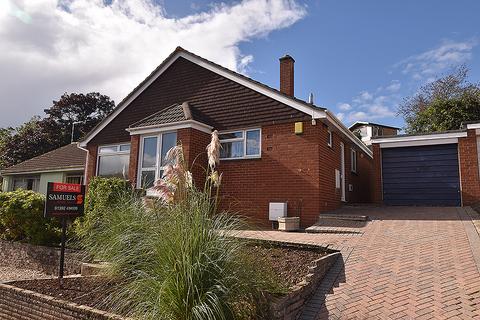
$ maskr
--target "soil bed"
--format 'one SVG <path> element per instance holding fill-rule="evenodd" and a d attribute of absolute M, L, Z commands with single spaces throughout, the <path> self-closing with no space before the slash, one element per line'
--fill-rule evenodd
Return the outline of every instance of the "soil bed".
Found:
<path fill-rule="evenodd" d="M 75 303 L 109 311 L 107 307 L 110 296 L 113 292 L 117 283 L 104 277 L 98 276 L 96 277 L 78 277 L 64 278 L 64 283 L 63 288 L 60 288 L 58 279 L 42 279 L 19 281 L 8 283 L 15 286 Z M 258 244 L 252 244 L 247 247 L 247 253 L 259 260 L 271 265 L 276 278 L 282 281 L 285 285 L 289 287 L 298 283 L 303 280 L 307 273 L 311 262 L 327 254 L 326 252 L 319 249 L 300 248 L 295 246 L 285 246 Z"/>
<path fill-rule="evenodd" d="M 286 246 L 258 244 L 252 244 L 246 248 L 252 255 L 266 262 L 266 265 L 271 265 L 276 278 L 280 279 L 288 288 L 302 281 L 308 272 L 308 268 L 313 260 L 319 259 L 328 253 L 319 249 L 302 248 L 294 246 Z"/>

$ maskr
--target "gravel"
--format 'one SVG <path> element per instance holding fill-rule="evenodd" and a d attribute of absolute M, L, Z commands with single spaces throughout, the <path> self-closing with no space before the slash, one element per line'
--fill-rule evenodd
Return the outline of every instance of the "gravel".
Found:
<path fill-rule="evenodd" d="M 0 282 L 5 282 L 13 280 L 23 280 L 39 278 L 45 277 L 48 276 L 44 273 L 39 271 L 26 269 L 17 268 L 5 266 L 0 266 Z"/>

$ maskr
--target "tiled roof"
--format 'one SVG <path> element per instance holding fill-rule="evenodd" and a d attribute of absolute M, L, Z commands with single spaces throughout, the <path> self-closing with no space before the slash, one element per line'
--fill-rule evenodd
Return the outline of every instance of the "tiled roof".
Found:
<path fill-rule="evenodd" d="M 274 99 L 269 100 L 266 96 L 248 89 L 234 81 L 215 79 L 209 75 L 205 75 L 206 68 L 201 66 L 203 74 L 197 77 L 191 78 L 189 74 L 176 74 L 177 79 L 170 79 L 168 83 L 163 83 L 167 88 L 173 84 L 174 88 L 158 92 L 165 92 L 161 95 L 148 95 L 144 93 L 141 99 L 133 100 L 135 105 L 142 104 L 146 108 L 153 108 L 150 104 L 150 100 L 170 100 L 167 104 L 157 103 L 155 109 L 165 108 L 175 102 L 187 101 L 200 104 L 198 110 L 202 109 L 202 114 L 205 118 L 213 121 L 201 121 L 222 130 L 233 127 L 239 127 L 246 125 L 233 119 L 237 119 L 236 115 L 230 116 L 231 110 L 237 108 L 239 104 L 246 106 L 257 104 L 269 105 L 267 112 L 253 105 L 255 112 L 247 118 L 258 118 L 258 120 L 247 124 L 248 125 L 271 122 L 276 123 L 293 119 L 299 119 L 303 117 L 307 119 L 311 116 L 311 112 L 305 113 L 297 110 L 289 104 L 285 104 Z M 325 108 L 308 103 L 303 100 L 285 94 L 277 89 L 273 88 L 197 55 L 178 46 L 159 66 L 124 98 L 111 113 L 85 136 L 80 142 L 87 143 L 101 132 L 105 133 L 102 128 L 122 114 L 123 108 L 131 104 L 129 100 L 145 85 L 151 87 L 157 73 L 170 63 L 172 59 L 179 53 L 198 59 L 205 65 L 209 65 L 262 88 L 273 94 L 283 97 L 293 103 L 300 104 L 311 110 L 326 110 Z M 204 106 L 207 102 L 211 105 L 206 108 L 214 107 L 222 109 L 232 121 L 215 120 L 213 116 L 209 115 Z M 132 123 L 139 120 L 134 118 L 130 123 L 123 119 L 119 120 L 118 127 L 114 125 L 116 133 L 116 139 L 128 139 L 128 134 L 122 131 Z M 232 87 L 236 88 L 237 93 L 230 97 L 230 101 L 237 99 L 237 103 L 229 103 L 233 108 L 224 108 L 224 105 L 213 105 L 221 94 L 226 94 L 223 98 L 229 98 L 227 95 L 232 94 Z M 205 81 L 201 89 L 193 82 L 197 81 Z M 242 101 L 237 98 L 251 98 L 255 95 L 254 101 Z M 183 98 L 171 101 L 170 97 L 183 96 Z M 195 84 L 194 88 L 185 88 L 185 83 L 189 86 Z M 293 109 L 287 112 L 285 108 Z M 240 113 L 248 110 L 239 110 Z M 178 63 L 181 58 L 174 61 Z M 138 110 L 139 114 L 144 110 Z M 197 99 L 203 101 L 193 101 Z M 98 143 L 102 141 L 94 141 Z"/>
<path fill-rule="evenodd" d="M 72 143 L 41 155 L 25 161 L 5 169 L 0 173 L 3 175 L 32 172 L 46 172 L 64 169 L 83 168 L 85 167 L 86 153 L 85 151 L 77 147 L 76 143 Z"/>
<path fill-rule="evenodd" d="M 146 127 L 174 123 L 182 121 L 191 120 L 195 120 L 200 122 L 204 122 L 194 108 L 191 108 L 187 102 L 180 104 L 175 104 L 168 107 L 145 118 L 140 120 L 129 126 L 130 129 L 137 128 Z"/>

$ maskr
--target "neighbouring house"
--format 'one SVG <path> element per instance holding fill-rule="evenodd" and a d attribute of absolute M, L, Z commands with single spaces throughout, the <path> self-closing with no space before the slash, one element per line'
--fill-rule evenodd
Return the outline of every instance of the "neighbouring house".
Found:
<path fill-rule="evenodd" d="M 328 110 L 297 98 L 294 94 L 294 59 L 287 55 L 280 59 L 280 90 L 275 89 L 239 74 L 179 47 L 164 61 L 118 105 L 113 112 L 80 141 L 79 146 L 87 150 L 86 173 L 87 182 L 94 176 L 117 176 L 127 178 L 138 188 L 149 188 L 162 174 L 167 150 L 178 142 L 183 145 L 186 160 L 192 167 L 194 180 L 199 186 L 207 164 L 205 148 L 209 142 L 212 130 L 218 130 L 222 148 L 219 169 L 223 174 L 221 194 L 222 206 L 250 217 L 261 224 L 268 225 L 270 203 L 283 203 L 289 216 L 299 216 L 303 227 L 315 223 L 320 213 L 340 207 L 343 203 L 371 202 L 372 152 Z"/>
<path fill-rule="evenodd" d="M 357 121 L 348 128 L 368 146 L 371 146 L 371 139 L 381 136 L 390 136 L 397 135 L 400 128 L 376 123 L 360 121 Z"/>
<path fill-rule="evenodd" d="M 379 204 L 392 205 L 463 206 L 475 204 L 480 201 L 479 157 L 480 143 L 480 123 L 469 123 L 459 130 L 427 134 L 407 135 L 401 135 L 386 137 L 377 137 L 372 140 L 375 167 L 373 179 L 373 201 Z"/>
<path fill-rule="evenodd" d="M 3 182 L 2 191 L 12 191 L 18 189 L 32 190 L 38 192 L 46 194 L 48 182 L 61 182 L 83 184 L 86 152 L 76 146 L 76 142 L 54 150 L 12 166 L 1 171 Z"/>

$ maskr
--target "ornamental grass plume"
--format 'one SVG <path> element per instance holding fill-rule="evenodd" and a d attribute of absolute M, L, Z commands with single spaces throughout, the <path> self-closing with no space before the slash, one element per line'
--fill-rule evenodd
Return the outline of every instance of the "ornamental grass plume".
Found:
<path fill-rule="evenodd" d="M 193 187 L 192 174 L 188 169 L 185 160 L 182 145 L 178 145 L 171 148 L 167 153 L 165 158 L 168 163 L 164 169 L 162 177 L 155 182 L 153 187 L 149 189 L 150 194 L 157 197 L 165 203 L 170 204 L 174 202 L 178 202 L 186 198 L 187 189 Z"/>
<path fill-rule="evenodd" d="M 218 135 L 218 131 L 214 130 L 211 135 L 211 141 L 207 148 L 208 163 L 211 171 L 214 171 L 217 164 L 218 165 L 219 164 L 220 154 L 220 150 L 221 146 Z"/>

